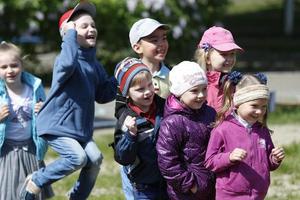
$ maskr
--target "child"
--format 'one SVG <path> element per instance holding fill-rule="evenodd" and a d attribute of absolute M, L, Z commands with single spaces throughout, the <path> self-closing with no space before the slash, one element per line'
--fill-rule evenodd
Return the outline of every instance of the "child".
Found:
<path fill-rule="evenodd" d="M 205 69 L 208 81 L 208 92 L 207 98 L 208 104 L 214 108 L 218 111 L 222 108 L 223 100 L 223 83 L 226 78 L 226 74 L 230 72 L 234 66 L 236 61 L 236 53 L 243 51 L 235 42 L 232 35 L 230 31 L 220 27 L 213 26 L 204 32 L 200 42 L 199 41 L 198 47 L 195 53 L 195 59 L 198 64 Z"/>
<path fill-rule="evenodd" d="M 165 58 L 168 51 L 167 31 L 170 30 L 168 26 L 150 18 L 143 18 L 134 23 L 131 28 L 129 33 L 129 37 L 132 49 L 138 54 L 141 60 L 149 69 L 152 74 L 152 80 L 154 85 L 155 93 L 161 97 L 165 99 L 169 94 L 169 80 L 168 78 L 170 69 L 165 66 L 163 62 Z M 121 173 L 122 185 L 126 200 L 133 200 L 132 189 L 130 182 L 127 177 L 121 168 Z M 123 112 L 123 110 L 126 106 L 126 98 L 122 96 L 119 91 L 116 98 L 116 104 L 115 115 L 117 119 Z"/>
<path fill-rule="evenodd" d="M 21 57 L 21 50 L 12 43 L 2 42 L 0 45 L 0 128 L 0 175 L 1 179 L 0 188 L 0 200 L 19 199 L 19 189 L 25 180 L 27 175 L 44 166 L 43 158 L 47 150 L 47 146 L 44 140 L 38 137 L 36 131 L 36 113 L 40 110 L 42 103 L 45 99 L 45 93 L 40 79 L 23 70 L 23 61 Z M 38 199 L 41 200 L 46 198 L 50 198 L 53 194 L 51 187 L 45 187 Z"/>
<path fill-rule="evenodd" d="M 269 90 L 266 84 L 266 78 L 263 74 L 251 75 L 242 75 L 239 73 L 235 72 L 230 74 L 224 88 L 225 96 L 225 104 L 223 109 L 218 113 L 217 122 L 217 126 L 213 129 L 206 155 L 206 167 L 215 172 L 217 177 L 216 184 L 216 200 L 245 200 L 249 199 L 262 200 L 265 198 L 270 182 L 270 170 L 276 170 L 285 156 L 283 148 L 274 147 L 271 139 L 270 132 L 266 125 L 266 117 L 269 94 Z M 225 113 L 232 107 L 232 103 L 234 107 L 233 112 L 225 117 Z M 233 96 L 227 90 L 232 90 L 234 85 L 236 90 Z"/>
<path fill-rule="evenodd" d="M 61 53 L 57 58 L 54 67 L 52 84 L 49 95 L 39 113 L 37 127 L 38 135 L 46 139 L 51 148 L 59 154 L 60 158 L 50 164 L 46 167 L 32 174 L 32 177 L 28 177 L 27 181 L 22 191 L 22 199 L 34 199 L 34 196 L 39 193 L 40 189 L 61 179 L 81 168 L 79 178 L 70 191 L 70 199 L 87 199 L 94 186 L 100 167 L 103 158 L 101 153 L 93 139 L 94 102 L 105 103 L 114 100 L 118 81 L 113 77 L 109 79 L 104 69 L 96 59 L 96 47 L 97 31 L 93 17 L 95 17 L 96 9 L 94 5 L 87 2 L 81 2 L 73 9 L 63 14 L 59 22 L 59 26 L 63 41 Z"/>
<path fill-rule="evenodd" d="M 171 93 L 166 102 L 164 116 L 161 126 L 156 147 L 158 155 L 158 163 L 163 177 L 167 180 L 168 194 L 171 200 L 210 200 L 214 199 L 214 177 L 213 173 L 206 169 L 204 165 L 205 154 L 211 131 L 210 124 L 214 121 L 216 112 L 212 107 L 206 105 L 206 93 L 207 81 L 205 73 L 196 62 L 183 61 L 171 69 L 170 74 L 170 89 Z"/>
<path fill-rule="evenodd" d="M 157 163 L 157 154 L 155 148 L 156 140 L 161 118 L 163 114 L 163 110 L 164 100 L 154 93 L 154 87 L 152 81 L 152 77 L 148 67 L 138 59 L 132 58 L 126 58 L 117 65 L 115 72 L 115 76 L 118 81 L 122 95 L 128 99 L 127 107 L 123 111 L 118 120 L 114 136 L 115 138 L 115 160 L 123 166 L 124 173 L 128 176 L 133 187 L 133 193 L 134 199 L 162 200 L 167 199 L 166 192 L 164 185 L 163 179 L 159 171 Z"/>

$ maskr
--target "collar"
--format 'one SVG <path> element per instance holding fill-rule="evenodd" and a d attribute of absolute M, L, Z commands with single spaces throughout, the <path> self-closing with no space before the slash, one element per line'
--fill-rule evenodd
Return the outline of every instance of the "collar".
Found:
<path fill-rule="evenodd" d="M 160 66 L 160 70 L 153 73 L 152 76 L 155 77 L 160 77 L 158 78 L 166 79 L 170 71 L 164 64 L 165 63 L 161 63 Z"/>
<path fill-rule="evenodd" d="M 96 57 L 96 49 L 95 47 L 91 48 L 83 48 L 81 46 L 78 50 L 78 55 L 79 59 L 90 61 L 94 61 Z"/>
<path fill-rule="evenodd" d="M 155 123 L 156 107 L 156 105 L 154 101 L 153 102 L 152 104 L 151 104 L 148 112 L 143 112 L 139 107 L 134 104 L 130 102 L 128 104 L 129 107 L 138 115 L 142 117 L 144 117 L 154 125 Z"/>
<path fill-rule="evenodd" d="M 243 119 L 237 114 L 235 113 L 237 112 L 233 111 L 232 114 L 237 121 L 242 124 L 245 128 L 250 129 L 252 128 L 252 124 L 249 123 Z"/>
<path fill-rule="evenodd" d="M 220 72 L 216 71 L 208 71 L 206 74 L 208 80 L 208 84 L 221 86 L 224 82 L 225 82 L 227 73 Z"/>

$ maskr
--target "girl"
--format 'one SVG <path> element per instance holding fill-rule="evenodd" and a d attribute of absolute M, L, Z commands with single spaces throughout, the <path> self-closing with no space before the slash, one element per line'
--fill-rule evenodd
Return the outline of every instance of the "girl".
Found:
<path fill-rule="evenodd" d="M 270 182 L 270 170 L 274 170 L 278 168 L 285 155 L 283 148 L 274 148 L 271 138 L 269 129 L 266 124 L 266 113 L 269 96 L 269 91 L 266 85 L 266 78 L 263 74 L 251 75 L 242 75 L 237 72 L 229 74 L 224 89 L 225 105 L 218 114 L 217 119 L 217 126 L 212 132 L 206 155 L 206 167 L 216 173 L 216 200 L 246 200 L 248 199 L 263 200 L 267 193 Z M 225 113 L 233 106 L 234 108 L 233 112 L 225 117 Z M 230 92 L 235 84 L 235 92 L 233 96 Z"/>
<path fill-rule="evenodd" d="M 226 74 L 231 71 L 236 62 L 236 53 L 242 51 L 242 48 L 238 46 L 235 42 L 233 37 L 230 31 L 220 27 L 214 26 L 205 31 L 198 45 L 198 48 L 196 49 L 194 58 L 199 65 L 205 69 L 208 81 L 208 89 L 207 101 L 209 105 L 216 109 L 218 112 L 222 106 L 223 102 L 223 83 L 226 78 Z"/>
<path fill-rule="evenodd" d="M 19 191 L 21 186 L 25 180 L 26 176 L 44 165 L 43 159 L 47 149 L 46 143 L 42 139 L 37 136 L 35 127 L 36 119 L 36 115 L 42 106 L 42 102 L 45 98 L 45 94 L 41 82 L 41 80 L 28 73 L 23 71 L 23 62 L 21 56 L 21 51 L 18 47 L 11 43 L 2 42 L 0 45 L 0 128 L 0 146 L 1 150 L 0 159 L 0 176 L 2 179 L 0 183 L 0 200 L 19 199 Z M 44 199 L 53 195 L 50 187 L 46 187 L 39 199 Z"/>
<path fill-rule="evenodd" d="M 114 136 L 114 140 L 115 160 L 120 164 L 124 166 L 122 169 L 129 179 L 132 186 L 134 199 L 139 200 L 164 200 L 168 199 L 166 192 L 165 183 L 160 173 L 157 163 L 157 154 L 155 148 L 159 127 L 163 112 L 164 99 L 155 94 L 152 82 L 152 75 L 147 66 L 143 64 L 141 60 L 133 58 L 126 58 L 117 65 L 115 72 L 115 77 L 117 78 L 120 88 L 121 94 L 128 99 L 126 106 L 118 120 Z"/>
<path fill-rule="evenodd" d="M 165 107 L 164 118 L 161 124 L 160 130 L 156 147 L 158 155 L 158 163 L 162 174 L 167 181 L 168 193 L 171 200 L 210 200 L 214 199 L 214 177 L 213 173 L 204 167 L 204 162 L 206 150 L 210 135 L 211 129 L 209 125 L 214 121 L 216 112 L 212 107 L 206 105 L 206 93 L 207 81 L 205 73 L 197 63 L 188 61 L 184 61 L 173 67 L 170 73 L 170 90 L 171 94 L 167 99 Z"/>

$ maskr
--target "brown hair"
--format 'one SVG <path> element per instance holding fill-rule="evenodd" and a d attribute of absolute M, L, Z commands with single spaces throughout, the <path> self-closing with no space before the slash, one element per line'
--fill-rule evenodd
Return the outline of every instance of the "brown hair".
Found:
<path fill-rule="evenodd" d="M 130 84 L 130 87 L 134 87 L 133 86 L 141 84 L 142 81 L 146 79 L 147 80 L 152 80 L 152 76 L 150 72 L 148 71 L 144 71 L 146 70 L 142 71 L 141 71 L 134 76 Z"/>

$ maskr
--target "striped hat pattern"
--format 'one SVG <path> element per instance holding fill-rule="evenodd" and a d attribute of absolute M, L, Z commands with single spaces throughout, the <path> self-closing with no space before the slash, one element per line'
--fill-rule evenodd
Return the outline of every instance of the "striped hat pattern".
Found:
<path fill-rule="evenodd" d="M 150 73 L 151 73 L 148 68 L 145 64 L 143 64 L 141 60 L 136 58 L 127 57 L 117 64 L 114 73 L 115 77 L 117 80 L 119 84 L 120 90 L 123 96 L 126 97 L 127 94 L 132 80 L 139 72 L 143 71 L 147 71 Z"/>

